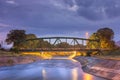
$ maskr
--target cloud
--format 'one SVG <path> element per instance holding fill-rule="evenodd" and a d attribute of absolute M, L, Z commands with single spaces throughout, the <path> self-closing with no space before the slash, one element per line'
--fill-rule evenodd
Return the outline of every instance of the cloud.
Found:
<path fill-rule="evenodd" d="M 100 20 L 111 19 L 115 18 L 120 17 L 120 0 L 53 0 L 53 4 L 57 6 L 58 7 L 69 10 L 77 12 L 79 16 L 83 17 L 83 18 L 93 21 L 99 20 L 98 21 Z"/>
<path fill-rule="evenodd" d="M 7 24 L 0 23 L 0 28 L 5 28 L 10 26 Z"/>
<path fill-rule="evenodd" d="M 11 4 L 12 4 L 16 5 L 17 3 L 13 0 L 7 0 L 6 3 Z"/>
<path fill-rule="evenodd" d="M 74 6 L 67 8 L 72 11 L 76 11 L 80 8 L 76 5 L 72 5 Z"/>
<path fill-rule="evenodd" d="M 109 18 L 113 18 L 120 17 L 120 7 L 111 7 L 110 9 L 106 9 L 106 13 L 107 13 Z"/>
<path fill-rule="evenodd" d="M 117 5 L 120 5 L 120 1 L 118 0 L 96 0 L 98 1 L 94 0 L 76 0 L 78 4 L 79 8 L 80 7 L 78 11 L 78 14 L 81 14 L 79 15 L 87 19 L 92 20 L 99 20 L 110 19 L 120 17 L 120 6 Z M 82 15 L 83 14 L 85 15 Z"/>
<path fill-rule="evenodd" d="M 119 24 L 120 16 L 120 1 L 118 0 L 34 0 L 7 0 L 8 1 L 6 4 L 6 0 L 1 0 L 3 1 L 0 0 L 0 17 L 2 20 L 0 23 L 5 23 L 11 25 L 15 25 L 13 26 L 4 28 L 0 30 L 1 32 L 2 30 L 4 31 L 12 29 L 26 29 L 28 33 L 33 33 L 39 35 L 37 36 L 48 35 L 59 35 L 59 34 L 68 36 L 67 35 L 67 34 L 70 35 L 80 36 L 84 35 L 80 32 L 86 32 L 86 31 L 90 32 L 94 32 L 98 29 L 102 27 L 111 26 L 110 28 L 115 29 L 115 31 L 118 31 Z M 13 4 L 14 2 L 18 4 L 19 5 L 11 5 L 11 3 Z M 23 28 L 20 27 L 23 26 Z M 115 27 L 117 28 L 112 28 Z M 75 34 L 70 34 L 73 33 Z"/>
<path fill-rule="evenodd" d="M 60 10 L 58 9 L 64 9 L 62 10 L 61 11 L 61 12 L 66 10 L 71 11 L 78 15 L 79 16 L 92 21 L 110 19 L 112 19 L 120 17 L 120 1 L 118 0 L 96 0 L 98 1 L 94 0 L 35 0 L 37 1 L 29 0 L 15 0 L 17 1 L 11 0 L 7 0 L 6 3 L 12 4 L 16 4 L 16 3 L 20 5 L 12 6 L 5 4 L 0 6 L 1 7 L 0 11 L 1 10 L 0 14 L 4 17 L 4 15 L 9 18 L 14 17 L 12 18 L 17 17 L 18 19 L 22 17 L 24 18 L 28 18 L 32 16 L 29 15 L 32 15 L 41 14 L 42 17 L 42 14 L 40 13 L 46 12 L 47 8 L 49 8 L 48 12 L 50 13 L 50 10 L 55 11 L 55 12 Z M 4 3 L 3 0 L 2 3 Z M 27 2 L 31 1 L 30 2 L 30 3 Z"/>
<path fill-rule="evenodd" d="M 82 8 L 78 10 L 78 15 L 83 17 L 89 20 L 94 20 L 94 21 L 98 20 L 102 20 L 103 18 L 103 14 L 98 14 L 100 13 L 92 9 L 84 8 Z"/>

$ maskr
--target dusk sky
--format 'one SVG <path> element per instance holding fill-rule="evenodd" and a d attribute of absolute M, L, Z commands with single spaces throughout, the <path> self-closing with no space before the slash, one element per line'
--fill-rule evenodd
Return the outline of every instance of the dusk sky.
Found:
<path fill-rule="evenodd" d="M 96 32 L 99 28 L 108 27 L 112 29 L 115 33 L 115 38 L 114 36 L 115 41 L 116 41 L 120 40 L 120 0 L 0 0 L 0 41 L 5 38 L 5 35 L 12 29 L 22 29 L 26 30 L 27 33 L 31 33 L 35 34 L 39 37 L 48 36 L 62 36 L 81 37 L 85 37 L 85 33 L 88 32 L 91 34 L 94 32 Z"/>

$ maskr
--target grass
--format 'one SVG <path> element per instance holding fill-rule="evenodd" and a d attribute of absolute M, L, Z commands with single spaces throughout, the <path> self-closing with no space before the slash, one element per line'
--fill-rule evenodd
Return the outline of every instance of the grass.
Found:
<path fill-rule="evenodd" d="M 103 54 L 99 56 L 97 56 L 95 57 L 106 59 L 119 60 L 120 60 L 120 50 L 117 50 L 113 51 L 103 52 Z"/>
<path fill-rule="evenodd" d="M 8 51 L 0 50 L 0 56 L 25 56 L 22 54 L 16 53 L 12 51 Z"/>

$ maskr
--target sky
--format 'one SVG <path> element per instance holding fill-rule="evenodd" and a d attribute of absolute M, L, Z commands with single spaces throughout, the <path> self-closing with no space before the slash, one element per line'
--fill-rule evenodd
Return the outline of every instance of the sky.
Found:
<path fill-rule="evenodd" d="M 90 35 L 95 32 L 99 29 L 102 28 L 107 27 L 112 28 L 115 33 L 114 41 L 119 41 L 120 39 L 120 0 L 0 0 L 0 41 L 6 38 L 6 35 L 10 30 L 15 29 L 22 29 L 26 30 L 26 33 L 31 33 L 35 34 L 39 37 L 61 36 L 78 37 L 84 38 L 85 37 L 85 33 L 88 32 L 89 34 Z"/>

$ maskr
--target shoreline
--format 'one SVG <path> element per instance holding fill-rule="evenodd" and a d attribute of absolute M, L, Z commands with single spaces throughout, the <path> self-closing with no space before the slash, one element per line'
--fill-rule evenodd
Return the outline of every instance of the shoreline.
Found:
<path fill-rule="evenodd" d="M 42 59 L 42 58 L 38 56 L 25 55 L 23 56 L 0 56 L 0 67 L 9 66 L 11 66 L 19 64 L 25 64 L 34 62 Z"/>
<path fill-rule="evenodd" d="M 74 59 L 78 61 L 79 61 L 82 66 L 83 71 L 93 75 L 107 79 L 114 80 L 120 80 L 120 60 L 113 60 L 100 58 L 90 57 L 83 57 L 79 56 L 81 57 L 75 57 Z M 20 64 L 26 64 L 34 62 L 40 60 L 42 60 L 42 58 L 38 56 L 24 55 L 26 56 L 0 56 L 0 67 L 12 66 Z"/>
<path fill-rule="evenodd" d="M 116 80 L 120 80 L 120 60 L 112 60 L 99 58 L 91 57 L 76 57 L 75 60 L 79 61 L 81 63 L 83 71 L 87 72 L 88 73 L 96 76 L 106 78 L 104 79 Z"/>

